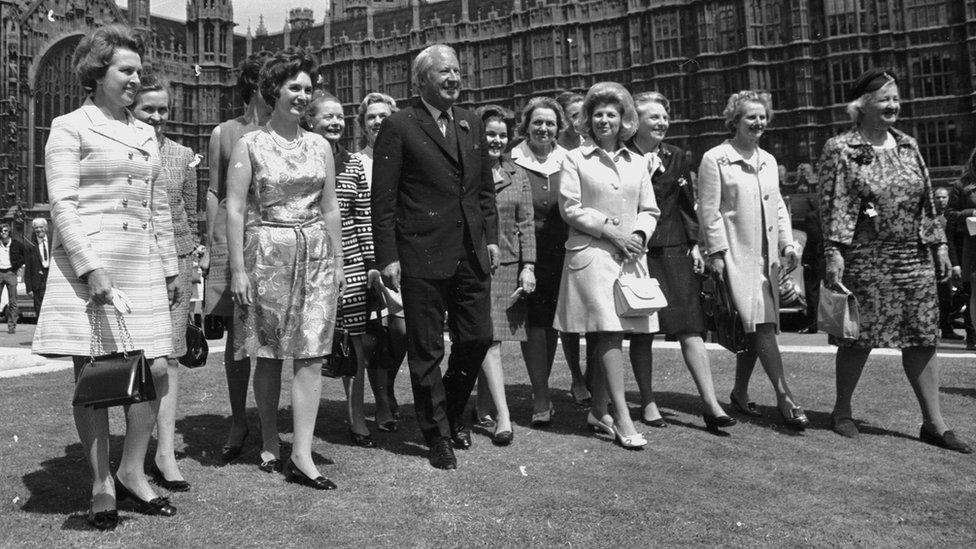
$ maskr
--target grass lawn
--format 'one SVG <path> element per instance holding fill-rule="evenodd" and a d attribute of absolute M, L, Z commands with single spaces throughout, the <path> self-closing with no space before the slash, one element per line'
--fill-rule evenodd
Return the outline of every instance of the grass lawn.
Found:
<path fill-rule="evenodd" d="M 323 474 L 337 482 L 340 489 L 326 493 L 284 483 L 283 477 L 258 471 L 257 414 L 251 409 L 251 441 L 243 458 L 225 466 L 217 456 L 225 436 L 227 405 L 220 353 L 204 369 L 181 371 L 181 408 L 177 428 L 182 470 L 193 491 L 171 497 L 180 512 L 173 518 L 146 517 L 123 509 L 123 522 L 115 532 L 91 532 L 83 519 L 90 493 L 89 473 L 75 433 L 69 405 L 72 388 L 70 371 L 0 380 L 0 546 L 365 546 L 643 546 L 698 545 L 777 546 L 866 545 L 871 546 L 973 546 L 976 537 L 976 459 L 918 443 L 919 410 L 896 357 L 871 357 L 855 400 L 857 418 L 866 421 L 860 441 L 851 442 L 830 432 L 828 414 L 833 400 L 833 356 L 795 353 L 785 356 L 791 386 L 812 420 L 812 427 L 801 436 L 781 427 L 769 381 L 758 366 L 751 391 L 766 417 L 746 420 L 719 436 L 704 431 L 693 383 L 676 350 L 657 350 L 655 377 L 659 404 L 672 424 L 668 429 L 643 428 L 650 442 L 644 451 L 629 452 L 591 435 L 585 427 L 585 411 L 575 407 L 568 395 L 569 375 L 559 352 L 552 382 L 556 411 L 552 426 L 541 431 L 527 427 L 532 405 L 528 381 L 516 346 L 507 344 L 503 353 L 515 430 L 513 446 L 496 449 L 482 432 L 470 451 L 458 451 L 459 470 L 447 473 L 430 468 L 415 424 L 407 375 L 403 369 L 397 386 L 404 420 L 398 434 L 375 433 L 377 449 L 360 449 L 348 445 L 341 384 L 326 379 L 315 446 Z M 948 421 L 964 439 L 976 443 L 976 367 L 965 359 L 942 359 L 943 407 Z M 712 351 L 713 372 L 721 403 L 726 406 L 734 368 L 733 355 Z M 290 412 L 280 412 L 284 440 L 290 441 Z M 112 411 L 113 433 L 122 433 L 122 413 Z M 628 398 L 634 406 L 640 401 L 632 381 Z M 112 450 L 117 462 L 122 438 L 115 435 Z M 290 401 L 286 382 L 282 402 Z"/>

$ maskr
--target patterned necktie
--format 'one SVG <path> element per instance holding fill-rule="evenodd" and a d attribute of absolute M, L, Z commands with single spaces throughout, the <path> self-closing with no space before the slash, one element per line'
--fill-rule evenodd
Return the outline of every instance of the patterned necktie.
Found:
<path fill-rule="evenodd" d="M 454 125 L 446 112 L 441 112 L 438 119 L 442 127 L 442 132 L 444 135 L 446 144 L 451 151 L 457 151 L 458 146 L 454 129 Z"/>

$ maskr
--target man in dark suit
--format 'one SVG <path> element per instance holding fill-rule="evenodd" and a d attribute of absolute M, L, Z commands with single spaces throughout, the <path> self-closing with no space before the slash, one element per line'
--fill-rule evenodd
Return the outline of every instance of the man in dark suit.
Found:
<path fill-rule="evenodd" d="M 48 236 L 48 222 L 42 218 L 32 220 L 32 228 L 35 235 L 36 245 L 28 247 L 26 254 L 24 276 L 25 290 L 32 295 L 35 313 L 39 315 L 44 296 L 50 261 L 50 242 Z"/>
<path fill-rule="evenodd" d="M 498 259 L 497 222 L 493 183 L 482 122 L 469 111 L 453 106 L 460 92 L 460 69 L 455 51 L 446 45 L 433 45 L 422 51 L 413 62 L 412 75 L 421 95 L 417 102 L 386 119 L 375 142 L 372 193 L 372 214 L 376 259 L 387 287 L 401 289 L 407 330 L 408 359 L 418 421 L 430 450 L 430 464 L 441 469 L 457 468 L 453 448 L 465 449 L 471 446 L 470 432 L 462 415 L 492 336 L 490 313 L 490 274 Z M 440 364 L 444 355 L 443 326 L 446 311 L 452 346 L 447 371 L 441 378 Z"/>
<path fill-rule="evenodd" d="M 17 289 L 19 268 L 24 265 L 25 251 L 25 245 L 18 239 L 12 238 L 10 225 L 2 224 L 0 228 L 0 293 L 6 288 L 8 299 L 6 318 L 8 326 L 8 333 L 13 334 L 16 330 L 16 326 L 19 315 L 19 311 L 17 303 L 18 293 Z"/>

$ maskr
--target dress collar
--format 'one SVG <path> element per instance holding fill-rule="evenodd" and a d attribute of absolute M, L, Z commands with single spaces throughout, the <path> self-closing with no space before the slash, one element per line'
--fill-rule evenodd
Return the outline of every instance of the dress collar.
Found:
<path fill-rule="evenodd" d="M 724 154 L 726 159 L 729 164 L 740 163 L 746 165 L 755 165 L 754 159 L 745 159 L 735 148 L 728 139 L 721 145 L 724 149 Z M 770 154 L 762 149 L 757 147 L 756 152 L 758 156 L 758 164 L 760 170 L 773 159 Z"/>
<path fill-rule="evenodd" d="M 567 152 L 563 147 L 557 144 L 548 156 L 544 162 L 539 162 L 529 146 L 527 141 L 523 141 L 510 151 L 511 158 L 514 163 L 526 169 L 548 176 L 560 171 Z"/>
<path fill-rule="evenodd" d="M 616 159 L 617 157 L 624 156 L 629 160 L 630 159 L 631 151 L 625 146 L 611 153 L 606 151 L 597 145 L 590 139 L 586 139 L 579 149 L 584 156 L 589 156 L 595 154 L 602 154 L 612 159 Z"/>

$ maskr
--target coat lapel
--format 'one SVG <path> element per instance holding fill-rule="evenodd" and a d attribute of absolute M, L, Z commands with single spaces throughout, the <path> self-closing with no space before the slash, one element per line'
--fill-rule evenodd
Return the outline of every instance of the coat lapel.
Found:
<path fill-rule="evenodd" d="M 467 168 L 465 163 L 474 157 L 470 154 L 464 154 L 462 158 L 458 159 L 459 151 L 472 151 L 470 131 L 471 132 L 470 124 L 464 119 L 459 120 L 456 110 L 452 107 L 452 115 L 451 117 L 458 143 L 459 150 L 454 152 L 452 156 L 461 163 L 463 167 Z"/>
<path fill-rule="evenodd" d="M 91 130 L 99 135 L 140 151 L 145 155 L 149 155 L 151 150 L 151 143 L 155 138 L 152 128 L 148 125 L 135 122 L 127 110 L 127 117 L 130 122 L 129 126 L 134 131 L 130 132 L 120 132 L 115 129 L 103 112 L 89 99 L 83 104 L 82 109 L 88 117 L 91 123 Z"/>
<path fill-rule="evenodd" d="M 438 146 L 449 158 L 457 163 L 457 151 L 451 152 L 441 131 L 435 120 L 432 117 L 428 109 L 424 106 L 422 102 L 418 100 L 419 105 L 416 108 L 416 115 L 421 128 Z"/>

